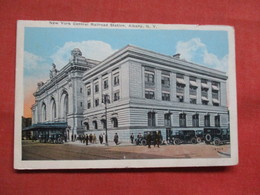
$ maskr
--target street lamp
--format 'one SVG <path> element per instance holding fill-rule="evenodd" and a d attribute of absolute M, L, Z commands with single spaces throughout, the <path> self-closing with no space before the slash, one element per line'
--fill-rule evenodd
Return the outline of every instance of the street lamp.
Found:
<path fill-rule="evenodd" d="M 107 126 L 107 104 L 110 103 L 109 96 L 108 94 L 104 94 L 102 98 L 102 101 L 105 105 L 105 130 L 106 132 L 105 137 L 106 145 L 108 145 L 108 141 Z"/>

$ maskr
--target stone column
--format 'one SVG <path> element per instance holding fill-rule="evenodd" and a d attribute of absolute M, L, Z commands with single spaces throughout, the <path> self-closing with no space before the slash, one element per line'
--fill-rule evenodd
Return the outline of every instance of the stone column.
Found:
<path fill-rule="evenodd" d="M 177 102 L 175 101 L 177 101 L 176 92 L 177 94 L 176 85 L 176 73 L 172 73 L 171 71 L 170 76 L 170 95 L 171 101 Z"/>
<path fill-rule="evenodd" d="M 202 104 L 201 91 L 201 79 L 196 79 L 196 82 L 198 86 L 197 91 L 197 104 Z"/>
<path fill-rule="evenodd" d="M 223 106 L 227 106 L 227 91 L 226 82 L 221 82 L 219 87 L 220 87 L 219 91 L 220 95 L 220 105 Z"/>
<path fill-rule="evenodd" d="M 160 101 L 162 100 L 162 96 L 161 83 L 161 71 L 156 69 L 155 72 L 155 98 L 156 100 L 160 100 Z"/>
<path fill-rule="evenodd" d="M 208 105 L 213 105 L 212 100 L 212 84 L 209 80 L 207 83 L 209 87 L 208 92 L 208 101 L 209 99 Z"/>
<path fill-rule="evenodd" d="M 185 85 L 186 83 L 184 90 L 184 102 L 186 103 L 190 103 L 189 88 L 189 84 L 190 86 L 189 81 L 189 77 L 185 75 L 184 77 Z"/>

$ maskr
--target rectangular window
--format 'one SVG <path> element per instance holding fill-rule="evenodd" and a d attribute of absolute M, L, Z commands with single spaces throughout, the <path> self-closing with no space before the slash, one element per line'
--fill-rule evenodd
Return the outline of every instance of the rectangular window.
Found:
<path fill-rule="evenodd" d="M 150 84 L 154 84 L 154 73 L 150 72 L 145 72 L 145 83 Z"/>
<path fill-rule="evenodd" d="M 154 126 L 156 126 L 155 117 L 155 112 L 149 112 L 148 115 L 148 126 L 156 127 Z"/>
<path fill-rule="evenodd" d="M 192 104 L 196 104 L 197 103 L 196 99 L 192 99 L 191 97 L 190 102 Z"/>
<path fill-rule="evenodd" d="M 83 102 L 80 102 L 80 106 L 82 107 L 83 106 Z"/>
<path fill-rule="evenodd" d="M 113 76 L 113 80 L 114 82 L 113 81 L 114 85 L 115 86 L 119 85 L 119 74 L 117 74 Z"/>
<path fill-rule="evenodd" d="M 165 101 L 170 101 L 170 94 L 168 93 L 162 93 L 162 100 Z"/>
<path fill-rule="evenodd" d="M 186 127 L 186 114 L 180 114 L 179 117 L 179 123 L 180 127 Z"/>
<path fill-rule="evenodd" d="M 108 89 L 109 85 L 108 84 L 108 79 L 107 79 L 103 81 L 103 87 L 104 89 Z"/>
<path fill-rule="evenodd" d="M 155 99 L 155 96 L 154 91 L 147 91 L 146 89 L 145 94 L 145 98 L 148 99 Z"/>
<path fill-rule="evenodd" d="M 99 99 L 95 99 L 95 106 L 97 107 L 99 104 Z"/>
<path fill-rule="evenodd" d="M 168 76 L 162 76 L 161 83 L 163 88 L 169 88 L 170 86 L 170 77 Z"/>
<path fill-rule="evenodd" d="M 220 127 L 220 115 L 216 115 L 218 116 L 215 116 L 215 125 L 216 127 Z"/>
<path fill-rule="evenodd" d="M 199 127 L 199 116 L 200 115 L 196 114 L 192 116 L 192 126 L 195 127 Z"/>
<path fill-rule="evenodd" d="M 99 84 L 97 82 L 95 85 L 95 93 L 98 93 L 99 91 Z"/>
<path fill-rule="evenodd" d="M 117 101 L 120 99 L 119 92 L 120 91 L 118 91 L 114 93 L 114 99 L 112 100 Z"/>
<path fill-rule="evenodd" d="M 88 109 L 91 108 L 91 102 L 89 100 L 87 103 L 87 107 Z"/>
<path fill-rule="evenodd" d="M 90 86 L 88 87 L 87 88 L 87 95 L 90 96 L 91 94 L 91 90 Z"/>
<path fill-rule="evenodd" d="M 210 125 L 210 115 L 205 115 L 204 118 L 204 123 L 205 127 L 209 127 Z"/>
<path fill-rule="evenodd" d="M 169 113 L 165 114 L 164 115 L 164 122 L 165 126 L 169 126 L 167 127 L 171 126 L 171 114 Z"/>

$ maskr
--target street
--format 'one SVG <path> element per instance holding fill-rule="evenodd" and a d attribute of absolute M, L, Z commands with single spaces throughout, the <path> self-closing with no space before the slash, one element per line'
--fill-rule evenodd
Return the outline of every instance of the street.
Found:
<path fill-rule="evenodd" d="M 219 146 L 207 145 L 203 143 L 197 144 L 168 145 L 160 145 L 160 148 L 152 146 L 149 148 L 146 146 L 139 146 L 128 144 L 119 144 L 121 145 L 110 144 L 107 146 L 98 144 L 94 144 L 86 145 L 82 143 L 78 142 L 68 142 L 64 144 L 55 144 L 34 142 L 30 140 L 22 140 L 22 160 L 93 160 L 116 159 L 155 159 L 170 158 L 174 159 L 179 158 L 226 158 L 230 157 L 230 145 L 223 145 Z"/>

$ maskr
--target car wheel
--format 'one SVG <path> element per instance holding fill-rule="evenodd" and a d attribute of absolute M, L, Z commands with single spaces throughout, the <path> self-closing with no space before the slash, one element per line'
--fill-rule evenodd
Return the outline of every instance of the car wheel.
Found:
<path fill-rule="evenodd" d="M 205 139 L 207 142 L 210 142 L 212 138 L 210 134 L 206 134 Z"/>
<path fill-rule="evenodd" d="M 192 138 L 191 141 L 192 144 L 197 144 L 197 142 L 196 138 Z"/>
<path fill-rule="evenodd" d="M 196 141 L 198 142 L 196 143 L 201 143 L 202 141 L 200 137 L 197 137 Z"/>
<path fill-rule="evenodd" d="M 215 138 L 217 139 L 214 139 L 213 144 L 216 145 L 220 145 L 220 141 L 221 142 L 219 138 Z"/>
<path fill-rule="evenodd" d="M 147 144 L 146 140 L 142 140 L 142 145 L 146 146 L 145 145 Z"/>
<path fill-rule="evenodd" d="M 180 139 L 176 138 L 178 139 L 174 139 L 174 144 L 176 145 L 180 145 L 181 142 Z"/>

